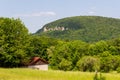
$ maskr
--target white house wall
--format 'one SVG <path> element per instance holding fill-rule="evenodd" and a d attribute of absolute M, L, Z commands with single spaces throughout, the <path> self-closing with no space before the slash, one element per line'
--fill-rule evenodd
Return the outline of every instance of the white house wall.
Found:
<path fill-rule="evenodd" d="M 32 65 L 27 67 L 29 68 L 41 70 L 48 70 L 48 65 L 46 64 L 44 65 Z"/>

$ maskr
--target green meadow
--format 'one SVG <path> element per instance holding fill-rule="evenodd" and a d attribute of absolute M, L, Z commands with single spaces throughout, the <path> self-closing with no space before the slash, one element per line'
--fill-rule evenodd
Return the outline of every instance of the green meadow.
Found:
<path fill-rule="evenodd" d="M 93 80 L 94 74 L 96 73 L 92 72 L 87 72 L 71 71 L 58 71 L 54 70 L 44 71 L 29 69 L 23 68 L 0 68 L 0 80 Z M 113 72 L 111 73 L 102 73 L 102 75 L 106 77 L 106 80 L 120 80 L 120 74 L 118 73 Z"/>

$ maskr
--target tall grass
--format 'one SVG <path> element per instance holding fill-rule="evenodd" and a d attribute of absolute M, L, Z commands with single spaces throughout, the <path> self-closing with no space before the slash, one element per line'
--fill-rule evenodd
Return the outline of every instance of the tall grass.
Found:
<path fill-rule="evenodd" d="M 6 69 L 0 68 L 0 80 L 93 80 L 94 74 L 96 73 L 91 72 L 93 73 L 87 72 L 77 72 L 75 71 L 76 72 L 69 71 L 65 71 L 67 72 L 63 71 L 55 71 L 51 70 L 47 71 L 43 71 L 28 69 L 22 68 L 18 68 L 8 69 L 8 68 Z M 103 74 L 106 78 L 106 80 L 120 80 L 120 74 L 116 73 L 105 73 L 107 74 Z"/>

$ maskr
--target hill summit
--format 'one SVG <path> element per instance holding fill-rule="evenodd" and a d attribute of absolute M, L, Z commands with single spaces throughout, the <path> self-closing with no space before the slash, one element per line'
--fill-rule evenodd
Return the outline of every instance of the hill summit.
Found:
<path fill-rule="evenodd" d="M 92 42 L 102 40 L 106 40 L 114 38 L 120 37 L 120 19 L 112 18 L 97 16 L 76 16 L 74 17 L 69 17 L 57 20 L 52 22 L 45 25 L 39 30 L 34 34 L 36 34 L 42 36 L 46 36 L 54 38 L 64 39 L 73 40 L 82 40 L 88 42 Z"/>

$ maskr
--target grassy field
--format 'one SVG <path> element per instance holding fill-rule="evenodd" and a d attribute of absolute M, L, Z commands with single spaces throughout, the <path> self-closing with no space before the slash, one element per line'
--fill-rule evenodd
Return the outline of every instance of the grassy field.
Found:
<path fill-rule="evenodd" d="M 0 68 L 0 80 L 93 80 L 93 77 L 95 73 L 85 72 L 78 72 L 74 71 L 76 72 L 69 71 L 65 72 L 66 71 L 55 71 L 51 70 L 47 71 L 43 71 L 28 69 L 22 68 L 18 68 L 8 69 L 8 68 L 6 69 Z M 116 73 L 106 73 L 102 74 L 106 77 L 106 80 L 120 80 L 120 74 Z"/>

